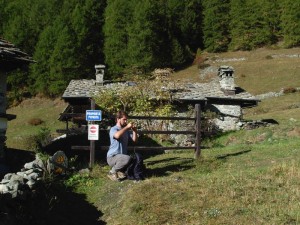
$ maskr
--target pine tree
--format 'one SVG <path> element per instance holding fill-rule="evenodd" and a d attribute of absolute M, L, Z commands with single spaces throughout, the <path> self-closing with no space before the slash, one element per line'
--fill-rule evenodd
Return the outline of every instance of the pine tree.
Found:
<path fill-rule="evenodd" d="M 163 24 L 165 24 L 164 17 L 164 5 L 154 0 L 147 0 L 143 1 L 136 1 L 133 13 L 133 17 L 132 22 L 128 28 L 128 54 L 127 67 L 132 67 L 137 68 L 144 73 L 156 67 L 160 67 L 166 62 L 165 55 L 165 45 L 164 45 L 167 41 L 168 36 L 166 31 L 167 31 Z"/>
<path fill-rule="evenodd" d="M 230 48 L 234 50 L 239 50 L 237 49 L 246 50 L 250 50 L 256 47 L 260 47 L 266 45 L 268 45 L 272 43 L 273 36 L 268 15 L 265 11 L 267 8 L 268 4 L 265 3 L 268 1 L 252 0 L 231 0 L 231 12 L 230 10 L 231 21 L 230 25 L 231 39 Z"/>
<path fill-rule="evenodd" d="M 282 31 L 284 39 L 284 43 L 286 47 L 290 47 L 299 46 L 300 44 L 300 2 L 298 1 L 289 0 L 286 0 L 282 1 L 282 8 L 283 10 L 281 16 L 281 23 Z"/>
<path fill-rule="evenodd" d="M 51 94 L 48 88 L 51 84 L 50 73 L 50 67 L 51 69 L 50 60 L 57 38 L 56 35 L 56 29 L 52 26 L 47 26 L 39 36 L 39 40 L 36 46 L 36 50 L 34 54 L 34 59 L 38 59 L 36 64 L 31 65 L 31 69 L 29 79 L 29 84 L 30 90 L 32 94 L 43 93 L 47 95 Z"/>
<path fill-rule="evenodd" d="M 203 22 L 203 29 L 205 49 L 210 52 L 217 52 L 226 51 L 228 47 L 230 41 L 229 32 L 229 25 L 230 17 L 229 19 L 230 0 L 218 1 L 220 0 L 203 0 L 203 7 L 204 5 L 203 13 L 204 17 Z"/>
<path fill-rule="evenodd" d="M 192 52 L 196 53 L 197 49 L 203 47 L 203 33 L 202 29 L 203 21 L 203 17 L 202 13 L 203 11 L 202 0 L 190 0 L 188 1 L 181 1 L 185 3 L 184 4 L 183 8 L 178 10 L 182 13 L 181 14 L 177 19 L 175 18 L 173 19 L 178 20 L 179 18 L 180 24 L 180 29 L 184 42 L 185 47 L 188 47 Z"/>
<path fill-rule="evenodd" d="M 104 23 L 104 11 L 106 4 L 106 0 L 86 0 L 81 3 L 76 2 L 74 9 L 70 16 L 71 28 L 76 38 L 74 45 L 76 46 L 75 52 L 76 59 L 77 57 L 78 65 L 77 76 L 81 78 L 94 78 L 94 64 L 104 64 L 104 56 L 102 51 L 103 47 L 103 39 L 104 39 L 102 30 Z"/>
<path fill-rule="evenodd" d="M 33 92 L 42 92 L 48 95 L 58 95 L 62 93 L 71 79 L 94 78 L 94 64 L 103 63 L 102 45 L 103 41 L 102 31 L 103 21 L 103 13 L 105 6 L 105 1 L 89 0 L 84 1 L 70 0 L 64 1 L 49 25 L 45 27 L 37 45 L 34 57 L 38 60 L 38 64 L 33 66 L 31 77 L 32 89 Z"/>
<path fill-rule="evenodd" d="M 127 52 L 128 36 L 128 26 L 131 22 L 132 14 L 132 0 L 107 0 L 107 6 L 104 13 L 105 18 L 104 31 L 104 47 L 105 61 L 108 68 L 109 75 L 114 78 L 118 77 L 123 71 L 126 66 L 126 59 L 128 56 Z"/>

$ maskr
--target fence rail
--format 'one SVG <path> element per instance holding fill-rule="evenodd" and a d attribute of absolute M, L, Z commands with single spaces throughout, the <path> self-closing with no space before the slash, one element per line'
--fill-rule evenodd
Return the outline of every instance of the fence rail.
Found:
<path fill-rule="evenodd" d="M 183 134 L 187 135 L 190 134 L 195 135 L 195 146 L 175 146 L 171 147 L 155 146 L 139 146 L 129 147 L 129 149 L 144 150 L 163 150 L 174 149 L 172 150 L 181 149 L 194 149 L 195 153 L 194 157 L 199 158 L 201 154 L 201 108 L 200 104 L 195 104 L 195 117 L 166 117 L 144 116 L 128 116 L 128 119 L 147 120 L 173 120 L 177 121 L 182 120 L 191 121 L 195 121 L 195 125 L 193 130 L 182 130 L 178 131 L 166 130 L 139 130 L 138 133 L 141 134 Z M 94 163 L 95 141 L 90 141 L 90 146 L 72 146 L 71 148 L 74 150 L 90 150 L 90 165 L 92 166 Z M 68 118 L 73 118 L 78 117 L 85 118 L 85 113 L 64 113 L 60 114 Z M 61 133 L 72 134 L 79 132 L 68 128 L 68 121 L 67 121 L 67 126 L 65 130 L 57 130 L 57 132 Z M 108 146 L 101 146 L 98 150 L 108 150 Z M 95 103 L 92 99 L 91 104 L 91 109 L 95 109 Z M 98 131 L 109 131 L 106 129 L 101 129 Z M 88 131 L 82 131 L 81 129 L 80 133 L 85 133 Z"/>

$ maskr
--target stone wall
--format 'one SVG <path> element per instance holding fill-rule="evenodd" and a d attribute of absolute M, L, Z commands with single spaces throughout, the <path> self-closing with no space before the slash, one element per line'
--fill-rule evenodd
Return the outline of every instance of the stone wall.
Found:
<path fill-rule="evenodd" d="M 25 164 L 21 171 L 16 173 L 10 173 L 6 174 L 0 183 L 0 194 L 4 194 L 9 196 L 12 198 L 20 197 L 21 198 L 25 196 L 29 193 L 36 183 L 38 181 L 42 179 L 43 172 L 45 169 L 44 163 L 42 161 L 39 157 L 35 157 L 37 158 L 33 161 Z"/>
<path fill-rule="evenodd" d="M 218 118 L 214 119 L 214 122 L 215 124 L 220 130 L 225 131 L 235 130 L 239 129 L 238 123 L 242 117 L 242 110 L 240 106 L 236 105 L 213 105 L 210 107 L 214 113 L 215 112 L 220 115 L 219 116 Z"/>

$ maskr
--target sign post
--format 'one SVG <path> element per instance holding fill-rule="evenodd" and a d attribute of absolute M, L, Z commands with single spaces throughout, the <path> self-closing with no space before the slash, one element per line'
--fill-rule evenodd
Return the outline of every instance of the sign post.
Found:
<path fill-rule="evenodd" d="M 99 125 L 93 124 L 89 124 L 88 127 L 88 140 L 99 140 Z"/>
<path fill-rule="evenodd" d="M 102 114 L 101 110 L 95 110 L 95 103 L 94 99 L 91 99 L 91 110 L 86 110 L 86 121 L 88 121 L 88 140 L 90 140 L 90 167 L 91 169 L 94 164 L 95 158 L 95 141 L 99 139 L 99 125 L 94 124 L 94 121 L 101 121 L 102 119 Z"/>

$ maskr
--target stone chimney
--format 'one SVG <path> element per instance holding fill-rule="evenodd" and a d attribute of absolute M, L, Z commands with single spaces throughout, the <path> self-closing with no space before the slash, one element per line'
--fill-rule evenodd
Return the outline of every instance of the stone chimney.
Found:
<path fill-rule="evenodd" d="M 220 68 L 218 70 L 218 75 L 220 79 L 220 85 L 221 89 L 225 94 L 226 95 L 234 95 L 235 93 L 235 88 L 234 77 L 233 75 L 234 71 L 233 67 L 229 66 L 220 66 Z"/>
<path fill-rule="evenodd" d="M 96 75 L 96 84 L 98 84 L 103 85 L 104 81 L 104 75 L 105 69 L 105 65 L 98 64 L 100 65 L 95 65 Z"/>

